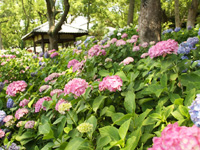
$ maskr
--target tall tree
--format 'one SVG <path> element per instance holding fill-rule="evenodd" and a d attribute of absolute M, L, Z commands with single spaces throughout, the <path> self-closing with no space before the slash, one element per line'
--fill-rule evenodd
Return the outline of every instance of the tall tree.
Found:
<path fill-rule="evenodd" d="M 49 29 L 48 33 L 49 35 L 50 49 L 54 49 L 58 50 L 58 33 L 61 29 L 62 24 L 63 24 L 66 19 L 67 15 L 69 11 L 70 7 L 68 0 L 63 0 L 64 7 L 64 11 L 62 15 L 61 16 L 60 20 L 56 24 L 55 19 L 56 15 L 61 11 L 56 10 L 56 5 L 55 7 L 56 0 L 46 0 L 47 7 L 47 11 L 49 24 Z"/>
<path fill-rule="evenodd" d="M 175 25 L 176 27 L 180 27 L 181 23 L 180 22 L 179 9 L 179 0 L 175 0 Z"/>
<path fill-rule="evenodd" d="M 130 0 L 129 4 L 129 8 L 128 15 L 127 25 L 133 24 L 134 12 L 135 0 Z"/>
<path fill-rule="evenodd" d="M 141 43 L 145 42 L 156 41 L 156 42 L 161 40 L 161 7 L 160 0 L 141 0 L 140 10 L 139 25 L 139 31 L 140 41 Z"/>
<path fill-rule="evenodd" d="M 199 0 L 192 0 L 191 5 L 188 12 L 187 21 L 187 27 L 191 26 L 194 27 L 195 26 L 195 22 L 197 15 L 198 8 L 199 2 Z"/>

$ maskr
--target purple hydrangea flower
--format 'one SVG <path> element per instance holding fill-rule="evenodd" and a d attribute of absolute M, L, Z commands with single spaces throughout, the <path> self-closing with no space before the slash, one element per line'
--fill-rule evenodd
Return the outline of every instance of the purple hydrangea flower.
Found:
<path fill-rule="evenodd" d="M 43 57 L 44 53 L 42 51 L 39 55 L 39 57 Z"/>
<path fill-rule="evenodd" d="M 2 125 L 3 124 L 3 120 L 6 116 L 6 113 L 2 110 L 0 110 L 0 124 Z"/>
<path fill-rule="evenodd" d="M 197 95 L 196 99 L 192 102 L 191 106 L 187 107 L 190 109 L 189 112 L 192 122 L 198 127 L 200 127 L 200 94 L 197 94 Z"/>
<path fill-rule="evenodd" d="M 2 82 L 0 82 L 0 93 L 2 91 L 4 87 L 4 83 Z"/>
<path fill-rule="evenodd" d="M 181 54 L 189 54 L 192 49 L 196 49 L 194 48 L 193 48 L 191 44 L 182 42 L 179 46 L 177 53 L 179 54 L 183 53 Z"/>
<path fill-rule="evenodd" d="M 187 30 L 191 30 L 192 28 L 192 26 L 188 26 L 187 29 Z"/>
<path fill-rule="evenodd" d="M 188 56 L 185 56 L 185 55 L 181 57 L 182 60 L 187 59 L 188 59 Z"/>
<path fill-rule="evenodd" d="M 44 58 L 49 58 L 50 56 L 51 55 L 47 52 L 44 53 Z"/>
<path fill-rule="evenodd" d="M 196 47 L 195 46 L 199 41 L 200 40 L 196 37 L 191 37 L 187 39 L 187 43 L 191 45 L 192 47 Z"/>
<path fill-rule="evenodd" d="M 200 60 L 196 60 L 196 61 L 193 62 L 197 62 L 197 65 L 195 66 L 200 67 Z"/>
<path fill-rule="evenodd" d="M 12 143 L 10 147 L 9 146 L 8 150 L 20 150 L 20 149 L 19 145 L 18 147 L 16 143 Z"/>
<path fill-rule="evenodd" d="M 180 27 L 176 27 L 174 30 L 174 32 L 178 32 L 182 29 Z"/>
<path fill-rule="evenodd" d="M 12 108 L 14 103 L 14 102 L 10 97 L 7 101 L 7 108 Z"/>
<path fill-rule="evenodd" d="M 200 37 L 200 30 L 199 28 L 198 34 Z"/>

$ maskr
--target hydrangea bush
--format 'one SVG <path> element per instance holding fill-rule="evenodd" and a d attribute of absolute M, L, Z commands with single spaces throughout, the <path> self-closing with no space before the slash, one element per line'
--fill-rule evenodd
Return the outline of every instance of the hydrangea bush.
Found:
<path fill-rule="evenodd" d="M 199 104 L 200 82 L 199 61 L 200 55 L 198 28 L 186 29 L 172 29 L 164 32 L 163 41 L 156 43 L 152 41 L 148 43 L 140 43 L 140 38 L 136 29 L 128 27 L 114 31 L 105 36 L 102 40 L 98 40 L 94 37 L 89 37 L 84 41 L 77 41 L 74 48 L 61 49 L 58 51 L 52 50 L 38 55 L 29 53 L 23 50 L 10 50 L 5 54 L 1 54 L 0 81 L 0 144 L 1 148 L 27 149 L 31 150 L 46 149 L 102 150 L 103 149 L 111 150 L 158 149 L 165 149 L 171 147 L 178 149 L 186 149 L 190 150 L 199 148 Z M 179 37 L 183 34 L 183 38 Z"/>

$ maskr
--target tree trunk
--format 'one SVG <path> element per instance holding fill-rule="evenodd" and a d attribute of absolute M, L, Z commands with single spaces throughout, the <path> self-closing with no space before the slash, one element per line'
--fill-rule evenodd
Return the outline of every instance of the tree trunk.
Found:
<path fill-rule="evenodd" d="M 141 0 L 140 12 L 139 25 L 139 33 L 140 41 L 141 43 L 145 42 L 156 41 L 156 42 L 161 40 L 161 7 L 160 0 Z"/>
<path fill-rule="evenodd" d="M 175 0 L 175 25 L 176 27 L 180 27 L 180 22 L 179 9 L 179 0 Z"/>
<path fill-rule="evenodd" d="M 89 32 L 89 28 L 90 18 L 90 0 L 88 0 L 88 7 L 87 18 L 88 20 L 87 25 L 87 29 Z"/>
<path fill-rule="evenodd" d="M 192 0 L 192 2 L 188 13 L 187 20 L 187 29 L 189 26 L 194 27 L 195 26 L 195 22 L 197 14 L 198 8 L 199 3 L 198 0 Z"/>
<path fill-rule="evenodd" d="M 134 12 L 134 8 L 135 0 L 130 0 L 129 6 L 129 10 L 128 15 L 127 25 L 133 24 Z"/>
<path fill-rule="evenodd" d="M 55 4 L 55 0 L 46 0 L 47 7 L 47 11 L 49 24 L 49 30 L 48 32 L 50 45 L 50 49 L 54 49 L 58 50 L 58 33 L 61 29 L 62 24 L 63 24 L 66 19 L 66 17 L 69 11 L 70 6 L 68 0 L 63 0 L 64 2 L 64 11 L 60 19 L 57 23 L 56 25 L 55 22 L 55 18 L 57 13 L 58 15 L 58 11 L 56 9 Z"/>

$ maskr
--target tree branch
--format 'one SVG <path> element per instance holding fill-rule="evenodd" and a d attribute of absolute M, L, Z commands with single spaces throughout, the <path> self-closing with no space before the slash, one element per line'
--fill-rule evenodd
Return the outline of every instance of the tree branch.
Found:
<path fill-rule="evenodd" d="M 58 33 L 61 28 L 62 25 L 65 20 L 70 8 L 70 6 L 68 0 L 64 0 L 64 4 L 65 8 L 64 12 L 61 17 L 61 18 L 57 24 L 56 25 L 54 29 L 53 33 Z"/>

